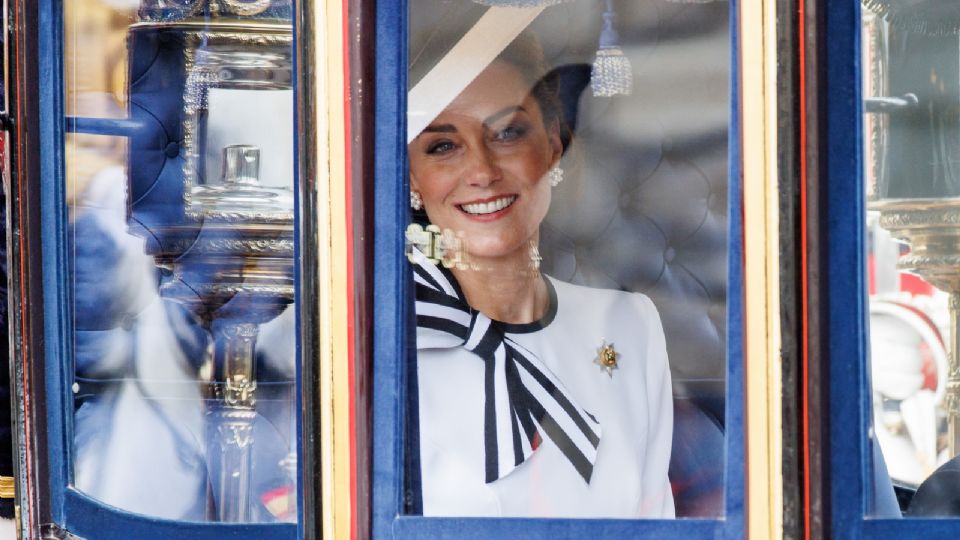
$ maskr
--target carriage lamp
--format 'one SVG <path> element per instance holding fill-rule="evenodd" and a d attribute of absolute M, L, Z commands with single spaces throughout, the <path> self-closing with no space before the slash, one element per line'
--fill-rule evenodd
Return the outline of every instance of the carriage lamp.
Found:
<path fill-rule="evenodd" d="M 950 329 L 949 362 L 944 400 L 948 429 L 948 448 L 951 458 L 960 452 L 960 273 L 960 11 L 952 0 L 864 0 L 864 49 L 865 165 L 869 208 L 880 213 L 879 225 L 910 246 L 910 252 L 899 257 L 899 269 L 917 274 L 949 294 Z"/>

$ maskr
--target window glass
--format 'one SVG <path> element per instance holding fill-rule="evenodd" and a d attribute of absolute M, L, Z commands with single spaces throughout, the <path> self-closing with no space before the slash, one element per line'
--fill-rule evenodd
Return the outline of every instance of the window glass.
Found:
<path fill-rule="evenodd" d="M 407 137 L 411 212 L 405 239 L 416 296 L 416 368 L 408 389 L 405 512 L 422 515 L 631 518 L 713 517 L 723 515 L 724 429 L 727 272 L 728 131 L 730 118 L 729 7 L 727 3 L 616 2 L 567 2 L 540 8 L 424 0 L 410 3 Z"/>
<path fill-rule="evenodd" d="M 960 452 L 960 391 L 956 355 L 957 311 L 960 307 L 957 230 L 960 172 L 957 168 L 960 137 L 960 38 L 955 30 L 960 22 L 953 2 L 918 2 L 866 1 L 863 13 L 864 177 L 867 196 L 867 229 L 871 380 L 872 388 L 874 477 L 869 487 L 874 500 L 868 512 L 880 516 L 943 516 L 960 514 L 960 493 L 951 477 L 959 466 L 954 457 Z M 893 498 L 893 486 L 897 486 L 899 506 Z"/>
<path fill-rule="evenodd" d="M 177 520 L 259 523 L 297 521 L 295 372 L 292 39 L 290 1 L 202 1 L 72 0 L 65 3 L 64 29 L 66 194 L 68 209 L 71 342 L 72 438 L 72 486 L 96 500 L 127 511 Z"/>

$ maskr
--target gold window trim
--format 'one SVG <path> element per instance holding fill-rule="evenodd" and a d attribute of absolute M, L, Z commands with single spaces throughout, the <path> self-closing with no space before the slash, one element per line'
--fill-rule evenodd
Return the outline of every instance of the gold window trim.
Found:
<path fill-rule="evenodd" d="M 783 534 L 783 482 L 782 367 L 780 314 L 779 201 L 777 81 L 776 2 L 772 0 L 738 1 L 739 67 L 743 208 L 745 356 L 744 360 L 746 452 L 746 525 L 748 538 L 781 538 Z"/>
<path fill-rule="evenodd" d="M 321 480 L 319 506 L 323 537 L 337 539 L 354 537 L 359 531 L 354 530 L 351 476 L 353 469 L 350 440 L 352 436 L 350 408 L 352 389 L 349 376 L 350 345 L 348 331 L 349 299 L 347 245 L 351 234 L 347 222 L 347 172 L 349 168 L 346 149 L 347 89 L 344 75 L 345 55 L 343 32 L 348 0 L 308 0 L 303 13 L 309 13 L 316 33 L 302 41 L 311 49 L 313 65 L 301 68 L 316 74 L 313 101 L 316 105 L 313 120 L 316 136 L 313 158 L 316 164 L 318 229 L 316 233 L 318 261 L 318 297 L 307 301 L 318 302 L 318 321 L 303 321 L 302 324 L 319 324 L 320 348 L 318 355 L 321 403 L 319 436 L 322 462 L 318 464 Z"/>

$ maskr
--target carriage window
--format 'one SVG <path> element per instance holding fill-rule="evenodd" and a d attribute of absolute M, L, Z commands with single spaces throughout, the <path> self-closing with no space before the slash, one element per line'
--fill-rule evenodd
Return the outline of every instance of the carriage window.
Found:
<path fill-rule="evenodd" d="M 416 296 L 416 366 L 408 377 L 404 512 L 427 516 L 486 516 L 628 518 L 717 517 L 723 515 L 728 215 L 728 131 L 730 119 L 729 7 L 727 3 L 613 2 L 569 2 L 542 8 L 488 7 L 473 3 L 434 0 L 410 2 L 407 131 L 410 224 L 406 231 L 407 256 Z"/>
<path fill-rule="evenodd" d="M 73 399 L 72 486 L 95 500 L 129 512 L 176 520 L 251 523 L 293 522 L 297 515 L 294 300 L 292 35 L 290 1 L 252 2 L 195 2 L 74 0 L 65 3 L 66 190 L 69 216 L 71 352 L 70 381 Z"/>
<path fill-rule="evenodd" d="M 960 465 L 960 370 L 957 361 L 960 302 L 960 268 L 957 264 L 960 173 L 957 167 L 960 144 L 960 39 L 956 31 L 959 20 L 952 2 L 908 3 L 879 0 L 864 3 L 863 17 L 864 160 L 867 200 L 870 348 L 874 436 L 881 452 L 874 452 L 878 474 L 874 474 L 872 516 L 960 516 L 960 490 L 953 479 Z M 894 486 L 899 492 L 899 507 L 892 496 Z"/>

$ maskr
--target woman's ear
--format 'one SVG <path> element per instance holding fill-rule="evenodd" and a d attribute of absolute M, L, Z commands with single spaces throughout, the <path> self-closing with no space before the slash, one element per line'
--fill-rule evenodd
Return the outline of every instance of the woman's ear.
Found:
<path fill-rule="evenodd" d="M 413 173 L 409 173 L 409 179 L 410 189 L 415 191 L 419 191 L 420 190 L 419 185 L 419 183 Z"/>
<path fill-rule="evenodd" d="M 551 149 L 551 163 L 555 165 L 559 163 L 563 153 L 563 145 L 560 133 L 560 123 L 559 119 L 554 119 L 551 123 L 550 127 L 548 131 L 549 142 Z"/>

